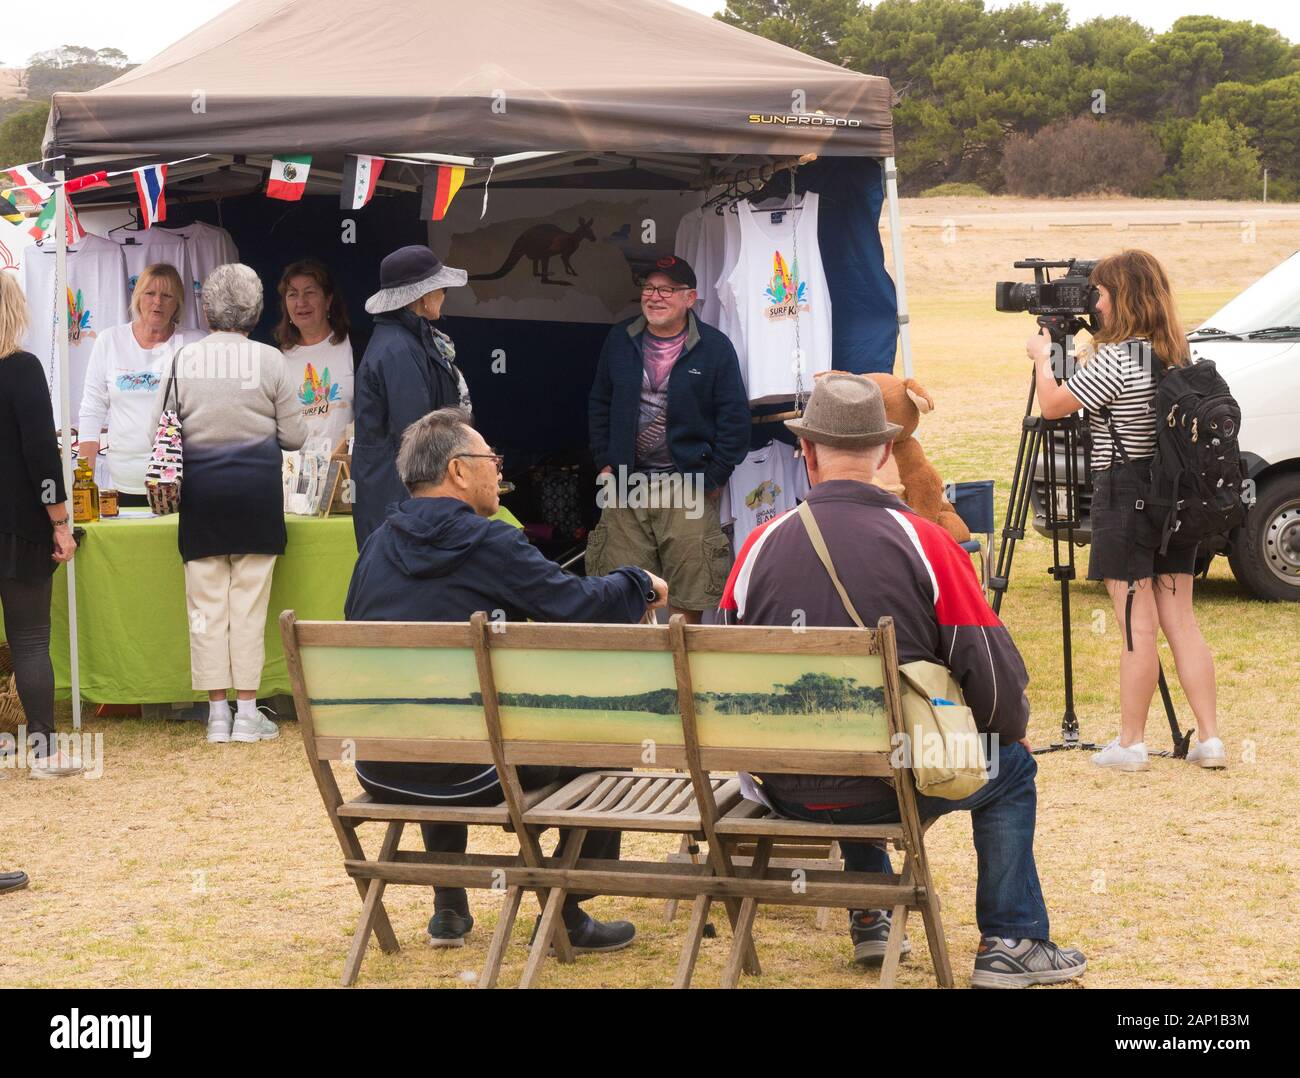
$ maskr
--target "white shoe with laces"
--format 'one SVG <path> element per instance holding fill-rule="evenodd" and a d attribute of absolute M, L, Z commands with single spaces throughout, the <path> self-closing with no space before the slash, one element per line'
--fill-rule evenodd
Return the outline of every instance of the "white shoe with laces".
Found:
<path fill-rule="evenodd" d="M 1221 739 L 1217 737 L 1200 742 L 1188 752 L 1186 759 L 1188 763 L 1198 764 L 1201 768 L 1212 769 L 1226 769 L 1226 753 Z"/>
<path fill-rule="evenodd" d="M 1118 736 L 1091 758 L 1094 765 L 1104 768 L 1128 772 L 1146 771 L 1150 768 L 1147 750 L 1144 741 L 1125 747 L 1120 745 Z"/>
<path fill-rule="evenodd" d="M 206 739 L 208 743 L 227 743 L 231 740 L 232 718 L 228 708 L 224 715 L 210 716 L 207 723 L 207 730 Z"/>
<path fill-rule="evenodd" d="M 278 726 L 259 710 L 250 717 L 236 713 L 230 737 L 231 742 L 250 743 L 278 738 L 280 732 Z"/>
<path fill-rule="evenodd" d="M 60 750 L 54 754 L 32 762 L 29 766 L 29 777 L 33 779 L 50 779 L 71 777 L 83 773 L 84 768 L 80 760 L 70 756 Z"/>

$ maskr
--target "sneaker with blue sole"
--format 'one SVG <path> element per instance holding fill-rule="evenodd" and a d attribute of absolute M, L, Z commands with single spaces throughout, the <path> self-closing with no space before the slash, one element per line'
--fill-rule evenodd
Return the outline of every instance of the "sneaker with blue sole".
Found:
<path fill-rule="evenodd" d="M 983 937 L 978 948 L 971 980 L 971 988 L 1024 988 L 1041 984 L 1053 984 L 1082 977 L 1086 970 L 1086 958 L 1080 950 L 1060 947 L 1048 940 Z"/>

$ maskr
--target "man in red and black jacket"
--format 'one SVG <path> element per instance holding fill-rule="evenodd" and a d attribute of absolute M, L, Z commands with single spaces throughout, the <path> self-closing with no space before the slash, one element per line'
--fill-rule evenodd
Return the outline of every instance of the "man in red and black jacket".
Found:
<path fill-rule="evenodd" d="M 917 795 L 923 819 L 958 810 L 971 811 L 979 871 L 975 909 L 981 935 L 972 986 L 1019 987 L 1071 979 L 1085 972 L 1084 955 L 1053 945 L 1033 855 L 1036 802 L 1036 765 L 1025 740 L 1028 712 L 1026 668 L 1008 631 L 988 605 L 967 555 L 942 528 L 915 515 L 902 501 L 870 481 L 889 457 L 898 427 L 887 422 L 879 389 L 870 379 L 836 371 L 819 377 L 802 419 L 786 423 L 798 435 L 812 488 L 807 499 L 841 580 L 864 625 L 889 615 L 894 621 L 900 662 L 927 660 L 946 666 L 960 685 L 980 731 L 993 736 L 989 782 L 971 797 L 957 801 Z M 732 569 L 721 605 L 743 623 L 761 625 L 850 626 L 854 625 L 796 512 L 789 512 L 751 531 Z M 850 823 L 897 821 L 897 800 L 887 781 L 862 777 L 763 775 L 764 792 L 781 813 L 795 818 Z M 883 958 L 890 922 L 886 910 L 852 911 L 851 932 L 859 962 Z M 842 843 L 846 870 L 891 872 L 885 848 L 867 843 Z"/>

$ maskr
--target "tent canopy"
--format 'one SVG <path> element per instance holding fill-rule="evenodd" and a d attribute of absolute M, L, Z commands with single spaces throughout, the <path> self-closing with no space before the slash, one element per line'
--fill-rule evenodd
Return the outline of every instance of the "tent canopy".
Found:
<path fill-rule="evenodd" d="M 469 5 L 451 0 L 378 0 L 360 8 L 350 0 L 243 0 L 132 71 L 92 92 L 54 94 L 46 151 L 72 156 L 159 157 L 192 154 L 444 154 L 497 156 L 527 150 L 686 154 L 890 156 L 893 152 L 889 80 L 851 72 L 662 0 L 487 0 Z"/>

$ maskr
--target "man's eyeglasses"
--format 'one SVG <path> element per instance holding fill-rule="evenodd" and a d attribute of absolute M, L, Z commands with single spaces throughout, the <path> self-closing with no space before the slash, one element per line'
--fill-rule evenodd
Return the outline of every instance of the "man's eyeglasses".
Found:
<path fill-rule="evenodd" d="M 677 287 L 659 286 L 652 286 L 646 285 L 641 290 L 641 295 L 647 298 L 654 296 L 665 299 L 670 299 L 674 293 L 688 291 L 692 290 L 688 287 L 684 286 Z"/>
<path fill-rule="evenodd" d="M 497 473 L 502 475 L 504 458 L 502 455 L 494 453 L 483 454 L 477 453 L 462 453 L 453 455 L 452 459 L 464 458 L 487 459 L 495 460 Z"/>

